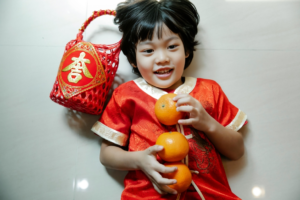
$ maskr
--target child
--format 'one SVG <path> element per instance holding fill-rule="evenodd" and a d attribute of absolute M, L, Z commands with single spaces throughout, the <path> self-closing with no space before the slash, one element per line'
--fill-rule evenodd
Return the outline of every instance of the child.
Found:
<path fill-rule="evenodd" d="M 144 199 L 185 199 L 189 200 L 196 199 L 240 199 L 231 192 L 221 160 L 219 153 L 231 159 L 238 159 L 243 155 L 244 149 L 243 138 L 237 131 L 246 123 L 246 115 L 229 102 L 219 85 L 214 81 L 200 78 L 182 77 L 184 69 L 188 67 L 192 60 L 196 44 L 195 37 L 199 20 L 199 16 L 194 5 L 187 0 L 137 0 L 133 1 L 128 0 L 118 5 L 115 21 L 123 35 L 121 48 L 131 64 L 135 73 L 142 77 L 123 84 L 116 88 L 102 116 L 91 129 L 97 134 L 103 138 L 100 155 L 101 163 L 107 167 L 119 170 L 129 170 L 124 182 L 125 187 L 121 199 L 139 200 Z M 176 182 L 176 180 L 162 178 L 161 173 L 174 172 L 176 168 L 169 168 L 164 166 L 162 160 L 155 154 L 164 148 L 155 144 L 156 140 L 160 134 L 170 131 L 178 131 L 185 135 L 189 142 L 190 148 L 187 164 L 192 173 L 192 184 L 187 191 L 180 194 L 167 186 Z M 158 98 L 169 91 L 178 94 L 174 99 L 177 103 L 177 110 L 186 113 L 187 117 L 178 121 L 178 125 L 168 126 L 159 123 L 154 113 L 154 106 Z"/>

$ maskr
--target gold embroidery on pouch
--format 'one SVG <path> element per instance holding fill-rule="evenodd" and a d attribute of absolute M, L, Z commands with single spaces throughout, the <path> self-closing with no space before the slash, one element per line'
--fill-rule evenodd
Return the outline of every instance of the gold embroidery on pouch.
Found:
<path fill-rule="evenodd" d="M 128 136 L 122 133 L 117 131 L 110 128 L 98 121 L 97 121 L 92 128 L 92 131 L 96 133 L 96 134 L 109 141 L 119 145 L 121 146 L 125 146 L 127 141 Z"/>
<path fill-rule="evenodd" d="M 65 98 L 68 99 L 87 90 L 91 89 L 97 86 L 106 82 L 106 76 L 104 68 L 96 51 L 92 44 L 87 42 L 79 42 L 73 47 L 66 51 L 61 61 L 58 73 L 58 81 L 62 92 Z M 79 80 L 84 79 L 84 77 L 90 78 L 82 82 Z M 89 70 L 93 70 L 91 75 Z M 83 71 L 84 76 L 85 77 L 81 76 Z M 72 71 L 68 74 L 69 69 Z M 90 57 L 87 59 L 87 55 Z M 89 64 L 88 66 L 85 64 Z"/>
<path fill-rule="evenodd" d="M 80 73 L 82 73 L 81 69 L 82 70 L 83 70 L 84 75 L 88 78 L 93 78 L 93 77 L 88 70 L 85 63 L 90 63 L 90 60 L 88 59 L 84 59 L 84 58 L 86 54 L 83 52 L 81 52 L 79 58 L 74 57 L 70 60 L 75 61 L 69 65 L 62 70 L 63 71 L 65 72 L 71 70 L 71 71 L 68 75 L 68 81 L 74 83 L 76 83 L 82 79 L 82 77 Z M 74 78 L 72 77 L 75 76 Z"/>

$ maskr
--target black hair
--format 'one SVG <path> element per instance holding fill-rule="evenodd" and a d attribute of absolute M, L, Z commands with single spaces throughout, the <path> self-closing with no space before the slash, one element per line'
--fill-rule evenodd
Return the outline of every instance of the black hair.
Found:
<path fill-rule="evenodd" d="M 126 0 L 126 1 L 118 4 L 116 11 L 116 16 L 114 20 L 115 24 L 119 25 L 119 30 L 123 32 L 123 36 L 120 48 L 131 64 L 137 66 L 136 59 L 136 44 L 140 41 L 147 40 L 152 40 L 154 30 L 157 26 L 157 37 L 161 39 L 163 23 L 174 33 L 178 34 L 184 45 L 185 54 L 190 56 L 186 57 L 184 69 L 186 69 L 190 64 L 193 58 L 193 51 L 195 51 L 195 46 L 199 44 L 195 39 L 198 30 L 197 28 L 200 18 L 195 6 L 188 0 L 163 0 L 159 1 L 155 0 Z M 133 72 L 138 75 L 141 76 L 141 75 L 137 67 L 133 68 Z"/>

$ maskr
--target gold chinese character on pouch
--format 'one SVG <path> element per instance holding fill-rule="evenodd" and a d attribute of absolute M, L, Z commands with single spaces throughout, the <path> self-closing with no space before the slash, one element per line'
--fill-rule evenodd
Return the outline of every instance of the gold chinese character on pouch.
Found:
<path fill-rule="evenodd" d="M 90 63 L 90 60 L 84 58 L 86 54 L 83 52 L 81 52 L 79 58 L 74 57 L 73 56 L 72 61 L 75 61 L 69 65 L 62 70 L 63 71 L 65 72 L 71 70 L 71 71 L 68 75 L 68 81 L 73 83 L 77 83 L 82 79 L 82 75 L 81 74 L 83 70 L 83 74 L 88 78 L 93 78 L 93 77 L 88 70 L 85 63 Z"/>

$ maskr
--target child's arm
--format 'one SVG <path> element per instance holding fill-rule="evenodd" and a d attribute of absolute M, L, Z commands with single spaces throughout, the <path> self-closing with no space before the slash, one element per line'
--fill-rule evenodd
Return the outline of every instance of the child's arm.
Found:
<path fill-rule="evenodd" d="M 108 141 L 103 139 L 101 147 L 100 158 L 101 163 L 106 167 L 118 170 L 142 170 L 147 176 L 151 181 L 155 189 L 158 193 L 163 194 L 167 193 L 176 194 L 176 190 L 171 189 L 167 185 L 176 183 L 176 179 L 167 179 L 162 177 L 159 173 L 167 173 L 176 171 L 176 167 L 166 167 L 158 162 L 156 159 L 156 153 L 162 150 L 163 148 L 162 146 L 154 145 L 143 151 L 129 152 L 124 150 L 120 147 Z"/>
<path fill-rule="evenodd" d="M 244 144 L 242 135 L 239 132 L 226 128 L 219 123 L 212 117 L 208 114 L 199 101 L 187 94 L 179 94 L 172 100 L 177 101 L 177 110 L 182 112 L 186 112 L 190 113 L 190 119 L 181 120 L 177 123 L 184 125 L 191 125 L 198 130 L 203 131 L 214 145 L 219 152 L 230 159 L 236 160 L 243 156 L 244 152 Z"/>

